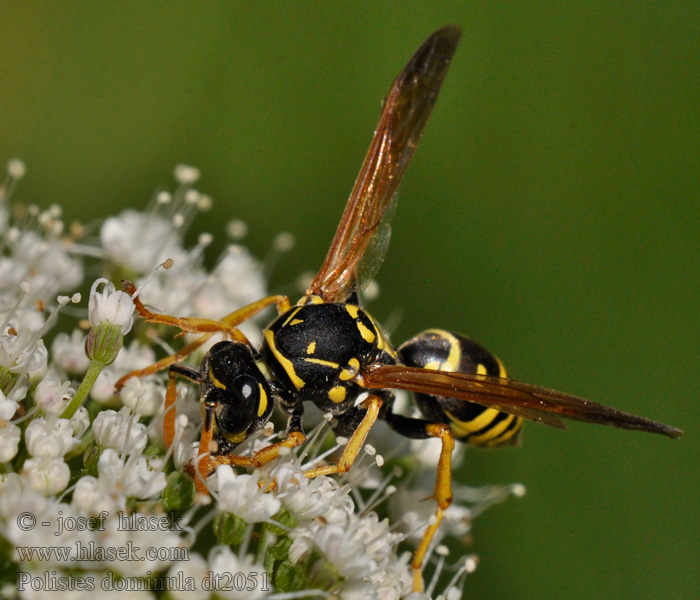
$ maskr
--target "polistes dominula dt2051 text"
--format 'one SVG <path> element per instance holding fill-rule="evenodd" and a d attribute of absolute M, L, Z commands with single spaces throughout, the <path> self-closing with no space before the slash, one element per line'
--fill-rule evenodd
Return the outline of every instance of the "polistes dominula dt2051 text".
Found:
<path fill-rule="evenodd" d="M 479 447 L 514 444 L 525 418 L 564 429 L 562 418 L 658 433 L 677 439 L 683 433 L 678 429 L 586 400 L 508 378 L 502 363 L 486 349 L 461 335 L 441 330 L 427 330 L 395 349 L 379 324 L 360 306 L 359 295 L 363 286 L 375 273 L 386 250 L 389 233 L 388 221 L 402 175 L 411 159 L 433 107 L 461 33 L 457 26 L 446 26 L 427 39 L 396 78 L 387 95 L 375 134 L 324 262 L 302 299 L 293 307 L 286 296 L 269 296 L 218 320 L 174 317 L 150 311 L 133 295 L 139 314 L 149 322 L 173 325 L 186 332 L 201 333 L 203 337 L 147 369 L 130 373 L 119 382 L 167 368 L 169 375 L 164 432 L 168 446 L 175 436 L 176 377 L 183 377 L 200 384 L 203 421 L 199 457 L 194 469 L 197 489 L 206 494 L 206 479 L 219 464 L 259 467 L 278 457 L 282 448 L 292 448 L 304 443 L 303 421 L 304 402 L 311 402 L 333 417 L 331 424 L 336 434 L 350 438 L 337 462 L 307 471 L 308 477 L 348 472 L 376 419 L 384 419 L 392 429 L 409 438 L 438 438 L 442 443 L 434 491 L 437 510 L 415 553 L 412 564 L 415 590 L 422 590 L 422 566 L 428 547 L 451 500 L 451 456 L 455 440 Z M 235 455 L 235 448 L 268 421 L 275 402 L 288 414 L 287 437 L 249 456 Z M 264 330 L 262 346 L 256 349 L 238 329 L 240 324 L 273 304 L 280 315 Z M 411 418 L 393 412 L 394 390 L 412 391 L 423 418 Z M 182 364 L 182 360 L 217 331 L 229 338 L 211 347 L 198 370 Z M 134 284 L 125 281 L 124 289 L 134 295 Z"/>

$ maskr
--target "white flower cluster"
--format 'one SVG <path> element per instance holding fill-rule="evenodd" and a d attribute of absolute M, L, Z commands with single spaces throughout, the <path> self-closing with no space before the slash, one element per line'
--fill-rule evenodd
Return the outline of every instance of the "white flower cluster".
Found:
<path fill-rule="evenodd" d="M 327 422 L 319 424 L 302 453 L 290 452 L 262 468 L 244 472 L 224 464 L 207 482 L 212 501 L 195 496 L 193 482 L 183 471 L 197 458 L 200 414 L 198 391 L 192 385 L 185 396 L 178 393 L 175 443 L 168 451 L 162 441 L 165 371 L 128 379 L 118 396 L 114 384 L 127 373 L 146 369 L 157 361 L 156 348 L 167 345 L 135 316 L 132 298 L 102 277 L 92 283 L 87 310 L 78 306 L 82 322 L 71 321 L 62 307 L 82 300 L 75 290 L 85 285 L 83 261 L 93 261 L 89 271 L 109 274 L 112 281 L 127 278 L 139 286 L 139 298 L 155 311 L 176 315 L 218 318 L 268 294 L 263 270 L 292 245 L 291 235 L 281 233 L 265 263 L 258 262 L 239 244 L 231 244 L 211 271 L 203 267 L 203 255 L 212 238 L 205 233 L 189 251 L 183 247 L 183 234 L 198 211 L 208 209 L 211 199 L 192 188 L 200 174 L 195 168 L 179 165 L 174 173 L 180 187 L 173 193 L 159 192 L 145 211 L 128 210 L 103 222 L 99 247 L 87 246 L 65 232 L 59 208 L 18 210 L 9 202 L 25 169 L 20 161 L 11 161 L 0 195 L 0 459 L 0 543 L 10 547 L 13 573 L 0 573 L 3 596 L 34 598 L 45 592 L 66 592 L 71 597 L 125 592 L 135 598 L 238 599 L 316 597 L 423 600 L 433 593 L 446 556 L 442 547 L 428 554 L 436 572 L 426 594 L 411 593 L 410 551 L 398 545 L 422 531 L 434 509 L 431 502 L 417 502 L 432 494 L 434 468 L 425 478 L 413 476 L 411 488 L 380 468 L 383 461 L 369 446 L 348 475 L 338 478 L 305 476 L 305 472 L 334 450 L 320 449 Z M 477 513 L 520 488 L 455 489 L 468 508 L 455 504 L 445 514 L 446 529 L 462 536 Z M 474 567 L 467 561 L 442 591 L 447 598 L 459 597 L 465 573 Z M 246 454 L 267 445 L 276 435 L 266 428 L 267 439 L 255 436 L 236 450 Z M 237 239 L 246 228 L 233 221 L 228 232 Z M 259 327 L 247 322 L 246 336 L 258 340 Z M 51 335 L 60 315 L 64 332 Z"/>

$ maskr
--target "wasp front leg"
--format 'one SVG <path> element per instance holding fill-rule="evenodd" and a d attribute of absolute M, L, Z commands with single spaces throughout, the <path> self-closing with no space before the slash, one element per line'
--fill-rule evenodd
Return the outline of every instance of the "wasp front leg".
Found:
<path fill-rule="evenodd" d="M 134 377 L 142 377 L 156 373 L 184 360 L 188 356 L 204 344 L 216 333 L 222 333 L 232 339 L 253 347 L 247 337 L 236 327 L 271 305 L 276 305 L 279 315 L 290 309 L 289 297 L 281 295 L 269 296 L 239 309 L 231 313 L 220 320 L 196 318 L 179 317 L 153 312 L 145 307 L 138 296 L 134 296 L 137 290 L 133 283 L 124 280 L 123 285 L 124 291 L 131 295 L 136 309 L 140 316 L 149 323 L 156 323 L 177 326 L 181 331 L 181 336 L 185 333 L 203 333 L 201 337 L 180 349 L 174 354 L 166 357 L 146 368 L 132 371 L 120 378 L 115 385 L 115 393 L 119 394 L 128 380 Z"/>
<path fill-rule="evenodd" d="M 207 476 L 215 471 L 218 466 L 223 465 L 240 466 L 254 468 L 260 468 L 279 457 L 285 452 L 300 446 L 306 441 L 306 437 L 299 427 L 288 431 L 285 440 L 266 446 L 249 456 L 243 456 L 232 454 L 212 454 L 212 436 L 211 431 L 207 429 L 208 420 L 205 420 L 205 428 L 203 429 L 196 471 L 193 475 L 195 479 L 195 485 L 198 493 L 209 494 L 204 483 Z M 273 481 L 268 483 L 260 482 L 267 492 L 273 490 L 277 482 Z"/>
<path fill-rule="evenodd" d="M 211 469 L 223 464 L 256 468 L 261 468 L 282 455 L 286 450 L 298 447 L 307 440 L 302 427 L 303 406 L 301 402 L 286 403 L 280 398 L 280 403 L 283 409 L 289 416 L 286 431 L 286 437 L 282 440 L 264 447 L 249 456 L 242 456 L 229 453 L 225 454 L 213 455 L 209 462 Z"/>
<path fill-rule="evenodd" d="M 182 377 L 201 385 L 203 378 L 200 372 L 185 365 L 177 363 L 171 365 L 168 371 L 168 381 L 164 411 L 163 435 L 166 446 L 169 450 L 175 440 L 176 432 L 176 410 L 177 390 L 176 386 L 177 376 Z M 199 473 L 209 473 L 209 467 L 207 463 L 207 459 L 212 442 L 214 427 L 214 406 L 206 406 L 204 424 L 200 441 L 200 449 L 197 467 Z M 205 483 L 193 473 L 193 469 L 189 468 L 195 480 L 195 486 L 198 493 L 207 494 Z"/>
<path fill-rule="evenodd" d="M 179 328 L 184 333 L 210 333 L 223 332 L 228 334 L 239 341 L 246 342 L 248 340 L 235 338 L 239 332 L 235 329 L 238 325 L 251 318 L 269 306 L 275 304 L 280 315 L 289 310 L 291 305 L 287 296 L 281 295 L 268 296 L 234 311 L 220 320 L 191 317 L 175 317 L 167 314 L 155 313 L 146 308 L 136 294 L 137 289 L 131 281 L 123 281 L 123 290 L 131 296 L 136 310 L 143 319 L 150 323 L 157 323 L 171 325 Z"/>

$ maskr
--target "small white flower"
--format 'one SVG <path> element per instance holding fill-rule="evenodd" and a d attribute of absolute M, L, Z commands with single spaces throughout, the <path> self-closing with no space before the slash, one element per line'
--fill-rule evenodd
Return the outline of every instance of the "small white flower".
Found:
<path fill-rule="evenodd" d="M 230 465 L 221 465 L 216 469 L 217 482 L 219 495 L 218 510 L 231 513 L 241 518 L 248 523 L 255 523 L 265 521 L 269 519 L 278 512 L 281 506 L 281 502 L 276 496 L 260 491 L 258 484 L 260 480 L 260 473 L 256 471 L 251 475 L 247 474 L 237 475 Z"/>
<path fill-rule="evenodd" d="M 79 375 L 85 373 L 89 365 L 89 360 L 85 353 L 85 333 L 79 329 L 75 329 L 69 336 L 67 333 L 59 333 L 54 340 L 51 346 L 51 350 L 52 362 L 64 370 L 71 375 Z"/>
<path fill-rule="evenodd" d="M 163 387 L 159 382 L 138 377 L 134 377 L 129 380 L 121 391 L 120 397 L 124 405 L 140 416 L 152 416 L 160 412 L 164 403 L 165 391 Z"/>
<path fill-rule="evenodd" d="M 103 447 L 112 449 L 124 454 L 141 454 L 146 447 L 148 440 L 146 432 L 147 427 L 139 422 L 139 415 L 132 415 L 127 407 L 121 409 L 118 413 L 112 410 L 104 410 L 95 417 L 92 428 L 97 444 Z"/>
<path fill-rule="evenodd" d="M 117 488 L 112 482 L 105 479 L 100 479 L 90 476 L 83 476 L 78 481 L 72 495 L 72 506 L 79 510 L 91 515 L 97 515 L 103 512 L 115 515 L 119 512 L 124 512 L 126 509 L 127 498 L 123 491 Z"/>
<path fill-rule="evenodd" d="M 60 458 L 77 445 L 78 441 L 73 438 L 73 426 L 69 420 L 52 417 L 46 418 L 37 418 L 31 421 L 25 430 L 25 441 L 27 449 L 30 455 L 36 458 Z"/>
<path fill-rule="evenodd" d="M 246 247 L 239 245 L 230 245 L 219 261 L 212 274 L 223 287 L 232 304 L 236 306 L 243 306 L 267 295 L 267 288 L 261 265 L 250 253 Z"/>
<path fill-rule="evenodd" d="M 121 404 L 119 398 L 115 396 L 114 389 L 115 384 L 122 375 L 112 364 L 102 369 L 94 385 L 90 391 L 90 397 L 102 405 L 109 408 L 118 408 Z M 120 352 L 119 356 L 124 352 Z"/>
<path fill-rule="evenodd" d="M 58 458 L 32 458 L 25 461 L 22 471 L 22 476 L 32 490 L 48 495 L 53 495 L 63 490 L 67 486 L 70 479 L 70 470 L 67 464 L 62 460 Z"/>
<path fill-rule="evenodd" d="M 90 419 L 88 411 L 85 407 L 79 407 L 74 415 L 69 419 L 73 430 L 73 436 L 79 440 L 90 427 Z"/>
<path fill-rule="evenodd" d="M 222 581 L 222 577 L 230 578 L 231 574 L 242 574 L 243 580 L 251 583 L 246 585 L 241 589 L 236 590 L 237 586 L 228 586 L 226 590 L 217 591 L 217 595 L 228 600 L 256 600 L 269 594 L 265 587 L 266 578 L 264 566 L 254 563 L 253 557 L 246 555 L 240 558 L 227 547 L 223 546 L 215 546 L 208 555 L 208 559 L 210 571 Z"/>
<path fill-rule="evenodd" d="M 177 164 L 174 171 L 174 178 L 182 185 L 191 185 L 195 183 L 199 180 L 201 174 L 199 169 L 196 167 L 184 164 Z"/>
<path fill-rule="evenodd" d="M 289 549 L 288 556 L 289 560 L 293 565 L 298 563 L 313 551 L 314 545 L 313 539 L 307 530 L 303 531 L 296 531 L 292 533 L 293 540 L 294 540 Z"/>
<path fill-rule="evenodd" d="M 93 328 L 101 324 L 107 323 L 119 328 L 123 336 L 131 329 L 133 322 L 134 304 L 130 296 L 121 290 L 117 290 L 113 284 L 104 278 L 100 278 L 95 281 L 92 286 L 89 299 L 88 315 L 90 323 Z M 97 288 L 100 284 L 104 284 L 102 292 L 98 293 Z"/>
<path fill-rule="evenodd" d="M 12 332 L 12 324 L 8 326 L 0 336 L 0 365 L 15 374 L 41 371 L 46 366 L 48 353 L 41 339 L 35 339 L 33 333 L 23 328 L 18 334 Z"/>
<path fill-rule="evenodd" d="M 147 576 L 149 571 L 155 573 L 169 566 L 171 561 L 165 559 L 171 555 L 170 551 L 176 548 L 184 548 L 188 545 L 176 532 L 168 530 L 140 530 L 138 523 L 153 515 L 135 512 L 128 515 L 112 515 L 112 518 L 106 520 L 104 530 L 95 532 L 96 545 L 107 547 L 131 548 L 134 559 L 124 560 L 118 556 L 108 557 L 103 564 L 105 570 L 114 571 L 126 577 L 142 577 Z M 131 520 L 124 523 L 123 519 L 128 516 Z"/>
<path fill-rule="evenodd" d="M 341 600 L 379 600 L 379 596 L 373 584 L 359 579 L 350 579 L 343 584 L 339 593 L 338 596 Z"/>
<path fill-rule="evenodd" d="M 128 497 L 145 498 L 150 498 L 163 490 L 166 485 L 166 477 L 162 470 L 164 465 L 162 459 L 157 457 L 147 457 L 141 456 L 133 460 L 126 461 L 123 481 L 127 481 L 126 493 Z"/>
<path fill-rule="evenodd" d="M 169 220 L 154 213 L 142 213 L 130 209 L 123 212 L 117 217 L 110 217 L 105 220 L 100 231 L 100 239 L 110 261 L 136 273 L 146 273 L 168 258 L 173 258 L 176 262 L 183 254 L 181 237 Z"/>
<path fill-rule="evenodd" d="M 369 577 L 380 600 L 394 600 L 403 596 L 403 592 L 412 588 L 412 575 L 407 563 L 411 560 L 408 553 L 404 553 L 399 560 L 383 569 L 376 572 Z"/>
<path fill-rule="evenodd" d="M 293 533 L 294 541 L 290 550 L 290 556 L 293 548 L 295 556 L 299 555 L 298 550 L 294 549 L 295 544 L 302 544 L 307 548 L 309 543 L 301 538 L 308 537 L 325 558 L 338 572 L 342 577 L 359 577 L 372 570 L 376 566 L 368 553 L 366 545 L 359 540 L 355 540 L 343 526 L 335 523 L 330 523 L 322 527 L 316 525 L 309 529 L 297 528 Z"/>
<path fill-rule="evenodd" d="M 75 392 L 70 386 L 70 381 L 63 382 L 54 374 L 49 372 L 36 387 L 34 394 L 35 402 L 45 414 L 60 415 L 65 408 Z"/>
<path fill-rule="evenodd" d="M 8 473 L 0 475 L 0 517 L 7 518 L 18 513 L 17 508 L 21 501 L 25 493 L 20 476 L 16 473 Z"/>
<path fill-rule="evenodd" d="M 438 439 L 433 438 L 422 440 L 411 440 L 409 449 L 406 451 L 415 459 L 415 463 L 420 468 L 434 473 L 435 468 L 439 461 L 440 454 L 442 449 L 442 442 Z M 456 444 L 455 448 L 452 454 L 452 468 L 455 469 L 462 464 L 466 447 L 468 447 L 464 444 Z"/>
<path fill-rule="evenodd" d="M 319 477 L 312 479 L 306 478 L 302 469 L 290 463 L 283 463 L 274 473 L 278 488 L 278 496 L 287 510 L 301 520 L 309 520 L 322 515 L 329 511 L 331 507 L 327 497 L 337 490 L 339 486 L 334 480 L 327 477 Z"/>
<path fill-rule="evenodd" d="M 20 159 L 15 158 L 8 161 L 7 168 L 8 173 L 10 177 L 16 180 L 23 178 L 26 174 L 26 166 L 24 162 Z"/>
<path fill-rule="evenodd" d="M 114 386 L 118 379 L 130 371 L 144 368 L 154 363 L 156 359 L 155 353 L 152 348 L 145 346 L 134 340 L 129 346 L 122 347 L 114 362 L 102 370 L 90 393 L 91 397 L 101 404 L 110 408 L 118 408 L 121 404 L 121 400 L 114 395 Z"/>
<path fill-rule="evenodd" d="M 98 462 L 98 471 L 100 479 L 116 484 L 121 478 L 124 471 L 124 465 L 119 455 L 119 453 L 111 449 L 105 449 L 100 455 Z"/>
<path fill-rule="evenodd" d="M 4 463 L 13 459 L 16 455 L 18 451 L 20 439 L 20 428 L 4 419 L 0 418 L 0 463 Z"/>
<path fill-rule="evenodd" d="M 35 212 L 37 219 L 43 226 L 39 228 L 40 232 L 33 230 L 23 230 L 18 227 L 10 227 L 7 231 L 3 231 L 4 255 L 0 261 L 0 278 L 3 290 L 18 290 L 22 283 L 27 284 L 29 288 L 21 303 L 21 307 L 30 307 L 38 300 L 49 298 L 63 290 L 70 290 L 82 285 L 83 271 L 80 262 L 70 256 L 70 244 L 61 239 L 62 224 L 59 219 L 52 217 L 50 209 L 44 213 Z M 32 322 L 41 326 L 36 318 L 38 311 L 21 310 L 19 314 L 21 322 L 25 326 Z M 30 317 L 29 321 L 24 320 L 24 315 Z"/>
<path fill-rule="evenodd" d="M 19 404 L 13 400 L 8 399 L 0 389 L 0 419 L 10 420 L 13 418 L 16 412 L 19 407 Z"/>
<path fill-rule="evenodd" d="M 195 591 L 174 589 L 169 590 L 169 595 L 178 600 L 207 600 L 210 596 L 210 591 L 204 590 L 201 584 L 207 577 L 209 570 L 206 560 L 199 553 L 191 553 L 186 561 L 176 562 L 169 570 L 167 576 L 175 579 L 181 572 L 184 579 L 191 577 L 197 584 Z"/>
<path fill-rule="evenodd" d="M 98 463 L 98 469 L 100 477 L 119 486 L 127 497 L 144 498 L 150 498 L 165 488 L 166 478 L 162 470 L 162 460 L 155 458 L 147 458 L 143 456 L 132 457 L 124 463 L 116 451 L 111 449 L 106 449 L 101 454 Z"/>

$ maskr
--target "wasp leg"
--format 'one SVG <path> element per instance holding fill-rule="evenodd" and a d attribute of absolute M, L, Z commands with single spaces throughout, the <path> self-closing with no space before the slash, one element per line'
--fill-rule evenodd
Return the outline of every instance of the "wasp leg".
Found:
<path fill-rule="evenodd" d="M 179 363 L 207 341 L 213 334 L 211 333 L 202 336 L 193 342 L 178 350 L 175 354 L 168 356 L 149 366 L 143 369 L 135 370 L 128 373 L 121 377 L 116 383 L 114 387 L 115 393 L 119 394 L 128 380 L 134 377 L 142 377 L 156 373 Z"/>
<path fill-rule="evenodd" d="M 222 464 L 259 468 L 278 458 L 283 452 L 284 448 L 292 449 L 298 447 L 306 441 L 306 436 L 300 431 L 292 431 L 287 434 L 285 439 L 281 441 L 267 446 L 261 449 L 249 456 L 230 455 L 214 455 L 210 457 L 209 465 L 211 470 Z"/>
<path fill-rule="evenodd" d="M 207 430 L 208 420 L 208 413 L 207 413 L 200 443 L 200 457 L 194 474 L 197 491 L 208 495 L 206 488 L 203 484 L 204 480 L 220 465 L 227 465 L 259 468 L 278 458 L 285 451 L 282 449 L 292 449 L 300 446 L 307 440 L 301 425 L 301 412 L 291 414 L 288 422 L 286 438 L 281 441 L 267 446 L 259 450 L 250 456 L 243 456 L 231 454 L 211 454 L 211 449 L 212 432 Z M 270 482 L 260 482 L 260 487 L 264 487 L 266 492 L 275 489 L 276 484 L 274 480 Z"/>
<path fill-rule="evenodd" d="M 413 572 L 413 590 L 419 592 L 423 591 L 422 567 L 424 559 L 433 538 L 442 520 L 445 511 L 450 505 L 452 501 L 451 468 L 451 457 L 455 442 L 448 425 L 415 418 L 406 417 L 389 412 L 385 417 L 386 421 L 392 428 L 403 436 L 415 439 L 439 438 L 442 443 L 440 456 L 438 461 L 437 472 L 433 496 L 437 503 L 437 507 L 434 518 L 429 524 L 414 555 L 411 565 Z"/>
<path fill-rule="evenodd" d="M 164 411 L 164 418 L 163 431 L 164 439 L 167 448 L 170 448 L 175 438 L 176 420 L 176 410 L 175 406 L 177 397 L 176 382 L 176 377 L 179 376 L 190 380 L 196 383 L 200 383 L 202 379 L 200 372 L 188 366 L 179 363 L 175 363 L 170 366 L 168 373 L 168 381 Z"/>
<path fill-rule="evenodd" d="M 200 445 L 200 456 L 195 471 L 195 486 L 198 493 L 208 495 L 208 490 L 204 484 L 205 478 L 221 465 L 227 465 L 260 468 L 283 454 L 283 449 L 293 449 L 303 444 L 306 440 L 306 436 L 300 431 L 293 431 L 288 433 L 286 438 L 280 442 L 265 447 L 250 456 L 242 456 L 230 454 L 226 455 L 212 455 L 210 449 L 212 436 L 211 431 L 207 432 L 203 429 Z M 260 482 L 259 486 L 264 488 L 266 492 L 272 491 L 276 485 L 276 481 Z"/>
<path fill-rule="evenodd" d="M 118 380 L 115 385 L 115 392 L 117 396 L 128 380 L 134 377 L 141 377 L 153 374 L 169 367 L 175 363 L 180 362 L 205 343 L 214 333 L 222 332 L 228 335 L 233 339 L 252 347 L 248 339 L 237 327 L 241 323 L 249 319 L 269 306 L 273 304 L 277 305 L 278 314 L 282 314 L 291 308 L 287 296 L 277 295 L 266 297 L 229 314 L 221 320 L 192 318 L 180 318 L 152 312 L 145 307 L 138 296 L 132 298 L 136 309 L 147 322 L 173 325 L 188 333 L 205 333 L 200 338 L 180 349 L 173 355 L 164 358 L 150 366 L 143 369 L 131 371 Z M 130 281 L 123 281 L 123 290 L 132 295 L 136 292 L 135 286 Z"/>
<path fill-rule="evenodd" d="M 233 454 L 212 455 L 213 424 L 214 406 L 205 405 L 205 423 L 202 431 L 197 462 L 195 466 L 191 465 L 187 468 L 195 480 L 196 491 L 200 494 L 209 495 L 205 480 L 221 465 L 226 465 L 259 468 L 278 458 L 287 449 L 293 449 L 303 444 L 306 440 L 305 434 L 300 431 L 290 431 L 284 440 L 264 447 L 250 456 L 241 456 Z M 269 484 L 262 482 L 268 492 L 275 488 L 274 481 Z"/>
<path fill-rule="evenodd" d="M 377 419 L 384 400 L 380 397 L 371 393 L 361 406 L 366 412 L 359 425 L 355 429 L 343 451 L 337 464 L 320 467 L 308 470 L 304 473 L 307 478 L 312 478 L 321 475 L 341 474 L 348 472 L 354 463 L 362 447 L 371 428 Z"/>
<path fill-rule="evenodd" d="M 301 419 L 303 413 L 300 411 L 290 411 L 290 416 L 288 420 L 286 435 L 285 439 L 281 441 L 267 446 L 254 453 L 250 456 L 242 456 L 230 454 L 214 455 L 210 461 L 210 465 L 214 468 L 222 464 L 259 468 L 267 464 L 281 455 L 284 448 L 292 449 L 301 445 L 306 441 L 306 437 L 303 431 Z"/>
<path fill-rule="evenodd" d="M 212 438 L 213 436 L 215 402 L 206 402 L 204 406 L 204 424 L 202 430 L 200 441 L 198 457 L 192 475 L 195 482 L 195 488 L 198 494 L 208 496 L 209 494 L 206 484 L 206 479 L 212 470 L 211 465 Z"/>
<path fill-rule="evenodd" d="M 276 304 L 280 315 L 287 311 L 291 306 L 287 296 L 279 295 L 269 296 L 252 303 L 233 312 L 220 320 L 200 318 L 176 317 L 170 315 L 155 313 L 145 307 L 138 296 L 134 296 L 137 290 L 133 283 L 129 281 L 123 281 L 123 290 L 132 296 L 132 300 L 139 315 L 149 323 L 158 323 L 176 326 L 184 333 L 205 333 L 224 332 L 241 342 L 247 343 L 245 336 L 236 330 L 236 326 L 252 317 L 270 305 Z"/>

